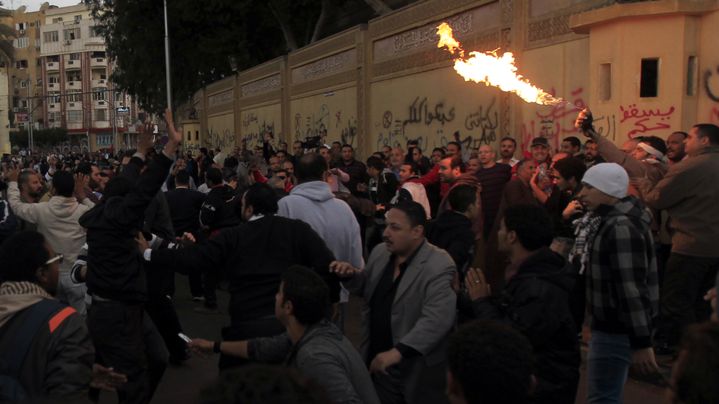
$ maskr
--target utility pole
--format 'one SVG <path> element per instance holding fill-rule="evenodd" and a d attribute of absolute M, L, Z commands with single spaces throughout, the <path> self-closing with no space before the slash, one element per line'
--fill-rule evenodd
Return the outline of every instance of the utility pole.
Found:
<path fill-rule="evenodd" d="M 27 83 L 28 93 L 27 100 L 28 106 L 25 110 L 29 111 L 28 116 L 29 127 L 28 132 L 28 145 L 31 152 L 34 147 L 32 114 L 34 110 L 31 94 L 32 79 L 28 77 Z"/>
<path fill-rule="evenodd" d="M 167 4 L 167 0 L 163 0 L 164 11 L 165 47 L 166 78 L 167 96 L 167 108 L 172 110 L 171 78 L 170 73 L 171 73 L 170 62 L 170 49 L 169 30 L 168 21 Z"/>

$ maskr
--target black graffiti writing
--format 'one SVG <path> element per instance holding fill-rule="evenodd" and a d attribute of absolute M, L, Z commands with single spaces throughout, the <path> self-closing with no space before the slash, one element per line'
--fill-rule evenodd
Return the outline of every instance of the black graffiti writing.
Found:
<path fill-rule="evenodd" d="M 403 127 L 410 124 L 423 123 L 427 126 L 429 126 L 436 121 L 443 125 L 454 120 L 455 118 L 455 108 L 451 107 L 446 114 L 444 102 L 440 102 L 436 103 L 432 111 L 428 106 L 428 101 L 427 97 L 420 99 L 418 95 L 409 107 L 409 115 L 407 119 L 403 121 Z"/>
<path fill-rule="evenodd" d="M 486 107 L 482 106 L 479 106 L 478 110 L 467 115 L 465 119 L 465 129 L 470 131 L 479 130 L 480 134 L 478 139 L 472 139 L 473 147 L 477 147 L 477 144 L 489 144 L 496 141 L 496 130 L 499 124 L 499 118 L 498 111 L 493 111 L 496 99 L 492 99 L 490 103 Z"/>
<path fill-rule="evenodd" d="M 713 74 L 714 73 L 710 70 L 706 70 L 703 77 L 704 85 L 706 93 L 707 91 L 707 95 L 712 101 L 716 102 L 719 102 L 719 96 L 716 95 L 712 90 L 710 81 Z M 719 65 L 716 70 L 718 74 L 719 72 Z"/>
<path fill-rule="evenodd" d="M 219 132 L 215 131 L 212 127 L 208 130 L 208 134 L 205 139 L 206 146 L 213 148 L 219 148 L 223 149 L 233 147 L 235 142 L 235 135 L 228 129 L 223 130 L 225 131 Z"/>

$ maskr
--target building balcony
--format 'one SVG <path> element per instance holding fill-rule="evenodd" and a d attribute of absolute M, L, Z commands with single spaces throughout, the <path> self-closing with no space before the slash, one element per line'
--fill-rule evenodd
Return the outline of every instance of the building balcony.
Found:
<path fill-rule="evenodd" d="M 59 70 L 59 62 L 47 62 L 46 65 L 46 70 L 49 72 L 58 72 Z"/>
<path fill-rule="evenodd" d="M 67 122 L 67 129 L 83 129 L 83 123 L 81 122 Z"/>
<path fill-rule="evenodd" d="M 59 83 L 48 83 L 47 86 L 47 90 L 50 91 L 60 91 L 60 87 Z"/>
<path fill-rule="evenodd" d="M 82 110 L 82 102 L 68 102 L 66 105 L 66 109 L 69 110 Z"/>
<path fill-rule="evenodd" d="M 61 108 L 61 104 L 59 103 L 48 103 L 48 112 L 60 112 Z"/>
<path fill-rule="evenodd" d="M 77 70 L 81 69 L 81 61 L 79 60 L 65 60 L 64 64 L 65 70 Z"/>
<path fill-rule="evenodd" d="M 109 102 L 102 100 L 97 100 L 93 101 L 93 109 L 108 109 L 108 107 L 110 104 Z"/>
<path fill-rule="evenodd" d="M 94 88 L 102 87 L 106 88 L 107 86 L 107 80 L 105 79 L 94 79 L 92 80 L 91 81 L 91 87 Z"/>
<path fill-rule="evenodd" d="M 92 127 L 95 128 L 110 128 L 110 121 L 98 121 L 94 120 L 93 122 L 92 120 Z"/>
<path fill-rule="evenodd" d="M 82 82 L 80 81 L 67 81 L 65 87 L 66 90 L 82 90 Z"/>
<path fill-rule="evenodd" d="M 91 58 L 90 63 L 91 67 L 107 67 L 108 63 L 107 58 L 101 57 L 93 57 L 95 58 Z"/>

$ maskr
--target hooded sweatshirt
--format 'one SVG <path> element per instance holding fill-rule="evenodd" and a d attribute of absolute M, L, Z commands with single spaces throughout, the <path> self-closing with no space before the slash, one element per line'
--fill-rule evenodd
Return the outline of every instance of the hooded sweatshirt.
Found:
<path fill-rule="evenodd" d="M 69 272 L 86 240 L 86 231 L 79 223 L 79 219 L 83 214 L 91 209 L 94 205 L 88 198 L 84 199 L 81 204 L 73 197 L 52 196 L 48 202 L 33 203 L 23 203 L 20 198 L 20 193 L 17 182 L 10 182 L 8 190 L 8 200 L 15 215 L 26 221 L 37 225 L 37 231 L 43 234 L 54 251 L 65 256 L 60 268 L 62 272 Z"/>
<path fill-rule="evenodd" d="M 363 250 L 359 226 L 354 214 L 348 204 L 334 196 L 328 184 L 322 181 L 312 181 L 297 185 L 292 190 L 290 194 L 279 201 L 278 215 L 289 218 L 302 220 L 310 225 L 323 239 L 338 261 L 348 262 L 356 268 L 364 268 L 364 262 L 362 254 Z"/>
<path fill-rule="evenodd" d="M 78 401 L 72 400 L 68 402 L 79 402 L 80 397 L 86 394 L 91 375 L 94 358 L 94 349 L 83 319 L 74 309 L 58 304 L 60 310 L 50 316 L 46 327 L 41 326 L 35 335 L 20 370 L 18 379 L 27 393 L 31 396 L 67 397 L 72 396 Z M 53 299 L 50 295 L 37 284 L 29 282 L 5 282 L 0 285 L 0 353 L 7 352 L 14 348 L 15 338 L 23 323 L 28 317 L 28 308 L 44 299 Z"/>
<path fill-rule="evenodd" d="M 654 245 L 650 229 L 651 217 L 649 212 L 637 198 L 629 196 L 622 199 L 612 206 L 602 205 L 595 212 L 602 217 L 602 223 L 592 241 L 589 260 L 590 264 L 587 275 L 587 290 L 588 310 L 592 317 L 591 329 L 610 333 L 628 335 L 632 349 L 650 348 L 654 319 L 658 312 L 658 281 Z"/>
<path fill-rule="evenodd" d="M 486 320 L 499 320 L 507 323 L 525 335 L 533 346 L 538 383 L 532 403 L 574 403 L 579 376 L 580 354 L 573 318 L 569 309 L 569 296 L 575 281 L 574 272 L 562 257 L 544 246 L 519 265 L 516 273 L 509 281 L 500 295 L 476 300 L 471 304 L 476 318 Z"/>

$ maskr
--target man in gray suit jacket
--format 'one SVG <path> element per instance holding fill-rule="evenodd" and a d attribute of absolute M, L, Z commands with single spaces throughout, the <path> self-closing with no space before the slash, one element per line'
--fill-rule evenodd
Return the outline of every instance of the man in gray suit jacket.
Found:
<path fill-rule="evenodd" d="M 359 270 L 346 263 L 334 262 L 330 268 L 341 277 L 350 278 L 344 283 L 350 292 L 364 298 L 363 317 L 363 339 L 361 351 L 370 367 L 376 389 L 382 403 L 445 403 L 446 339 L 455 321 L 456 295 L 451 285 L 456 269 L 452 259 L 449 254 L 426 241 L 424 234 L 426 215 L 421 205 L 408 200 L 393 207 L 386 215 L 387 226 L 383 234 L 385 241 L 374 249 L 364 270 Z"/>

